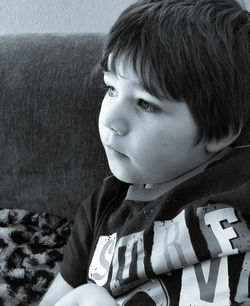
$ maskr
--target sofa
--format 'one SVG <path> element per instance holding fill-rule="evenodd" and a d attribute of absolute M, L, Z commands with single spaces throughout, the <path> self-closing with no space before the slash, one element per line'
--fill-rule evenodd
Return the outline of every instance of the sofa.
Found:
<path fill-rule="evenodd" d="M 104 34 L 11 34 L 0 36 L 0 237 L 0 305 L 36 305 L 58 272 L 64 249 L 78 206 L 101 182 L 108 170 L 105 154 L 100 142 L 98 131 L 98 115 L 104 92 L 101 69 L 99 63 L 105 38 Z"/>

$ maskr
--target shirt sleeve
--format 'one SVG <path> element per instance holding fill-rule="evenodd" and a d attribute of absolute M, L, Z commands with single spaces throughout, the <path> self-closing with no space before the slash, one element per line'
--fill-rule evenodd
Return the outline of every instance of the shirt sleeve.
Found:
<path fill-rule="evenodd" d="M 84 201 L 82 203 L 77 211 L 73 227 L 65 249 L 64 256 L 61 266 L 60 272 L 65 281 L 74 288 L 75 288 L 87 282 L 89 264 L 91 253 L 92 245 L 96 237 L 96 231 L 99 222 L 107 212 L 107 211 L 112 203 L 118 203 L 113 199 L 123 199 L 127 191 L 128 185 L 119 181 L 111 175 L 105 178 L 102 185 L 97 189 Z"/>
<path fill-rule="evenodd" d="M 63 260 L 61 265 L 60 272 L 65 281 L 73 287 L 78 287 L 78 286 L 87 282 L 88 265 L 89 257 L 92 241 L 93 241 L 94 215 L 93 211 L 95 210 L 96 200 L 96 195 L 97 191 L 92 194 L 84 201 L 81 204 L 77 212 L 72 229 L 71 233 L 68 240 L 65 250 Z"/>

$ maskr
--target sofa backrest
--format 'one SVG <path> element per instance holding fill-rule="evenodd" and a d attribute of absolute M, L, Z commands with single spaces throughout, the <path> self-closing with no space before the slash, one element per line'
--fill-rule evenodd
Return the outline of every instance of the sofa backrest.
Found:
<path fill-rule="evenodd" d="M 102 180 L 108 169 L 104 152 L 99 139 L 97 122 L 100 106 L 104 93 L 102 87 L 102 73 L 99 68 L 98 62 L 100 58 L 103 44 L 105 39 L 105 35 L 75 34 L 20 34 L 18 35 L 6 35 L 0 36 L 0 207 L 13 208 L 23 208 L 38 212 L 48 212 L 64 217 L 73 217 L 79 204 Z"/>

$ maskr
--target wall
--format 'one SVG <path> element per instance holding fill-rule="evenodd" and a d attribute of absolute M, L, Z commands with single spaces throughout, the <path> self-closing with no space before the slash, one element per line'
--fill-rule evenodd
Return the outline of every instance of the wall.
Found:
<path fill-rule="evenodd" d="M 102 32 L 106 33 L 110 28 L 120 13 L 135 0 L 0 0 L 0 34 L 11 33 L 50 33 L 63 32 L 67 33 L 72 32 Z M 250 10 L 250 0 L 237 0 L 241 2 L 245 2 L 246 8 Z"/>
<path fill-rule="evenodd" d="M 0 34 L 13 33 L 50 33 L 63 32 L 67 33 L 72 32 L 107 32 L 122 11 L 128 6 L 136 0 L 0 0 Z"/>
<path fill-rule="evenodd" d="M 246 9 L 250 11 L 250 0 L 239 0 L 239 2 L 240 2 L 244 5 Z"/>

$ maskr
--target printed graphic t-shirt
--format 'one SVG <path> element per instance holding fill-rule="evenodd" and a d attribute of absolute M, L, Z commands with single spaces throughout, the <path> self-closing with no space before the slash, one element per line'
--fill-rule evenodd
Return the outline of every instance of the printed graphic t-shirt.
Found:
<path fill-rule="evenodd" d="M 219 161 L 213 163 L 203 172 L 189 179 L 152 201 L 137 201 L 125 199 L 129 185 L 121 182 L 112 176 L 108 177 L 100 188 L 96 191 L 80 206 L 66 250 L 61 269 L 62 276 L 71 286 L 76 287 L 90 281 L 106 288 L 120 305 L 236 305 L 243 302 L 249 302 L 250 246 L 249 215 L 250 185 L 250 148 L 234 150 Z"/>

